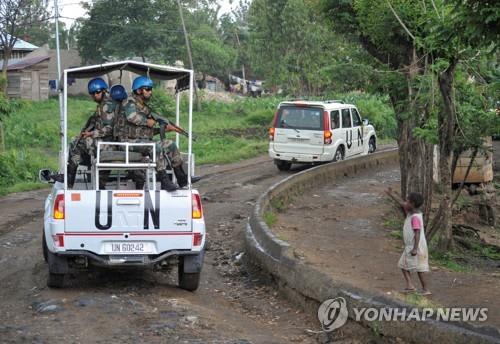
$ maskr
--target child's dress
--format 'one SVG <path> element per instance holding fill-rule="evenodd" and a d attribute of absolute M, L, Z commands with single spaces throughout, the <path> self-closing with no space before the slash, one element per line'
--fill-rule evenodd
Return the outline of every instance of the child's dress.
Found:
<path fill-rule="evenodd" d="M 408 271 L 427 272 L 429 271 L 428 258 L 428 251 L 423 222 L 422 213 L 416 213 L 414 214 L 410 214 L 406 217 L 403 229 L 404 246 L 404 250 L 398 263 L 398 267 Z M 416 231 L 420 231 L 420 238 L 416 256 L 411 255 L 414 245 Z"/>

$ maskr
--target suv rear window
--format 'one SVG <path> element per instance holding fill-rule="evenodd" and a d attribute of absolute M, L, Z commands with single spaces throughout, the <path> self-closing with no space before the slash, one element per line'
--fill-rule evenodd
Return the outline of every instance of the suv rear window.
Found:
<path fill-rule="evenodd" d="M 276 125 L 277 128 L 289 128 L 293 129 L 314 130 L 323 130 L 323 109 L 315 107 L 304 107 L 288 106 L 284 106 L 279 109 L 278 114 Z"/>

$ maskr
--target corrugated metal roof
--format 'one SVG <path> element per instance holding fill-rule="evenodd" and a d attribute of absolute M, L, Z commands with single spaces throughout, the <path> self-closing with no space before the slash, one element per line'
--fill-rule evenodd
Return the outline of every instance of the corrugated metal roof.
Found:
<path fill-rule="evenodd" d="M 19 61 L 13 64 L 8 66 L 8 71 L 19 70 L 23 69 L 30 66 L 34 65 L 50 58 L 49 56 L 37 56 L 39 57 L 26 58 Z"/>
<path fill-rule="evenodd" d="M 36 46 L 19 38 L 17 38 L 13 48 L 15 50 L 25 50 L 32 51 L 39 48 Z M 7 32 L 6 36 L 9 41 L 11 36 Z"/>

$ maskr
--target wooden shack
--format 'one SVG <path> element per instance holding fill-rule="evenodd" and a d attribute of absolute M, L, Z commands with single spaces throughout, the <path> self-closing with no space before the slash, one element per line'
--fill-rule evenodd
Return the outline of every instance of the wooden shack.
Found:
<path fill-rule="evenodd" d="M 12 97 L 26 99 L 36 101 L 48 99 L 49 91 L 48 65 L 50 57 L 48 56 L 40 56 L 36 57 L 23 59 L 13 64 L 8 66 L 7 75 L 8 82 L 7 93 L 8 97 Z"/>
<path fill-rule="evenodd" d="M 484 140 L 484 150 L 477 153 L 465 182 L 466 184 L 485 183 L 493 181 L 493 165 L 492 142 L 491 136 Z M 460 184 L 464 179 L 472 157 L 472 151 L 468 150 L 460 155 L 458 159 L 456 168 L 453 177 L 453 184 Z"/>

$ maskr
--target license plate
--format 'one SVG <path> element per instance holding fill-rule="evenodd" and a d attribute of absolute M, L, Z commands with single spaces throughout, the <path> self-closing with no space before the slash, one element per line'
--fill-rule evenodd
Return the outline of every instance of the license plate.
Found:
<path fill-rule="evenodd" d="M 131 253 L 144 254 L 153 253 L 153 244 L 146 242 L 109 242 L 104 244 L 104 252 L 107 254 L 118 254 Z"/>

